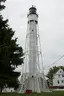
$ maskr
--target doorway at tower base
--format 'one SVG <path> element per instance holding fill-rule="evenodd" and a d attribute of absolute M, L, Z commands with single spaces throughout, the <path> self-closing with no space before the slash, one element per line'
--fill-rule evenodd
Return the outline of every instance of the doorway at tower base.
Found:
<path fill-rule="evenodd" d="M 19 89 L 20 89 L 19 92 L 20 93 L 30 93 L 35 92 L 39 93 L 42 92 L 46 92 L 48 89 L 46 85 L 46 81 L 45 83 L 44 80 L 42 76 L 42 73 L 34 74 L 27 73 L 23 73 L 21 77 L 21 81 L 20 84 L 21 82 L 20 86 L 21 85 Z"/>
<path fill-rule="evenodd" d="M 28 94 L 32 93 L 32 90 L 26 90 L 25 93 Z"/>

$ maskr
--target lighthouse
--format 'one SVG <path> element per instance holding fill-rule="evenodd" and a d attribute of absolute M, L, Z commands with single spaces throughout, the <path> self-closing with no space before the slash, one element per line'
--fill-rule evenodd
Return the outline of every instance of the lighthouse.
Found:
<path fill-rule="evenodd" d="M 19 93 L 24 93 L 28 91 L 33 92 L 39 92 L 37 93 L 44 91 L 46 91 L 47 87 L 46 82 L 45 83 L 46 79 L 45 81 L 44 71 L 42 67 L 42 63 L 41 61 L 42 57 L 40 47 L 39 37 L 38 22 L 38 18 L 37 9 L 33 6 L 29 8 L 29 13 L 27 15 L 28 20 L 27 23 L 27 32 L 26 36 L 25 51 L 25 58 L 24 62 L 25 61 L 23 66 L 22 69 L 23 70 L 21 76 L 19 91 Z M 42 68 L 42 72 L 41 70 Z"/>
<path fill-rule="evenodd" d="M 38 18 L 38 14 L 36 12 L 36 8 L 32 6 L 29 10 L 29 12 L 27 16 L 28 18 L 28 26 L 29 30 L 28 28 L 29 33 L 28 31 L 29 35 L 28 36 L 29 42 L 28 47 L 29 45 L 29 63 L 28 61 L 29 65 L 29 73 L 32 73 L 33 74 L 37 72 L 37 59 L 38 49 L 37 48 L 38 46 L 37 41 L 38 43 L 37 36 L 37 30 Z"/>

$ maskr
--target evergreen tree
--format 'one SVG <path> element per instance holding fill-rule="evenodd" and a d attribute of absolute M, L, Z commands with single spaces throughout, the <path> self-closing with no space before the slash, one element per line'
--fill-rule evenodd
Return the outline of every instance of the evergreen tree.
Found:
<path fill-rule="evenodd" d="M 8 20 L 3 20 L 3 18 L 1 14 L 0 15 L 0 92 L 2 92 L 2 89 L 7 86 L 8 87 L 18 88 L 19 83 L 18 78 L 18 77 L 20 74 L 20 72 L 15 72 L 15 70 L 17 67 L 17 66 L 22 64 L 23 62 L 23 51 L 22 47 L 17 44 L 16 41 L 17 43 L 17 38 L 13 39 L 14 33 L 16 33 L 12 30 L 13 29 L 9 27 L 7 23 L 8 23 Z M 0 0 L 0 7 L 0 11 L 5 8 L 5 6 L 1 4 L 1 3 L 7 1 L 5 0 Z"/>
<path fill-rule="evenodd" d="M 5 8 L 5 6 L 1 4 L 1 3 L 7 1 L 5 0 L 0 0 L 0 7 L 0 11 Z"/>

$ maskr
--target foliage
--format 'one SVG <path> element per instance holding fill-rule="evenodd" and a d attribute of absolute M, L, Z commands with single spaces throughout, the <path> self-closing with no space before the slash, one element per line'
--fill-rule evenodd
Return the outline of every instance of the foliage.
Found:
<path fill-rule="evenodd" d="M 8 87 L 6 86 L 10 87 L 14 87 L 16 89 L 17 88 L 19 84 L 18 77 L 20 74 L 20 72 L 15 72 L 15 70 L 17 67 L 17 66 L 22 64 L 23 62 L 23 51 L 22 47 L 17 44 L 16 41 L 17 43 L 17 38 L 13 39 L 14 33 L 15 33 L 12 29 L 12 27 L 11 29 L 7 23 L 8 23 L 8 20 L 3 20 L 3 18 L 1 14 L 0 16 L 0 89 L 1 93 L 3 88 L 4 88 L 4 86 Z M 0 6 L 0 10 L 4 9 L 5 6 L 1 4 L 1 3 L 7 1 L 5 0 L 0 0 Z"/>
<path fill-rule="evenodd" d="M 6 7 L 2 4 L 2 3 L 6 1 L 7 0 L 0 0 L 0 11 Z"/>
<path fill-rule="evenodd" d="M 53 76 L 58 70 L 60 68 L 64 70 L 64 66 L 57 66 L 59 67 L 55 66 L 52 68 L 50 68 L 48 74 L 47 73 L 48 81 L 49 85 L 52 85 L 53 84 L 52 79 L 53 81 Z"/>

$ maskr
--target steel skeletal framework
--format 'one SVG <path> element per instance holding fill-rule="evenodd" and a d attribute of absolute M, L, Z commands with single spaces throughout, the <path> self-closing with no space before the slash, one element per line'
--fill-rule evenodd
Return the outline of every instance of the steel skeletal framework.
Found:
<path fill-rule="evenodd" d="M 23 70 L 21 76 L 20 86 L 19 89 L 19 93 L 26 92 L 26 90 L 31 90 L 32 92 L 36 92 L 47 91 L 48 89 L 45 78 L 44 73 L 42 58 L 40 43 L 39 37 L 38 22 L 38 15 L 36 11 L 36 9 L 33 5 L 29 10 L 29 12 L 27 16 L 28 20 L 27 25 L 27 32 L 26 36 L 25 51 L 25 60 L 24 65 L 21 66 L 23 66 L 22 69 Z"/>

